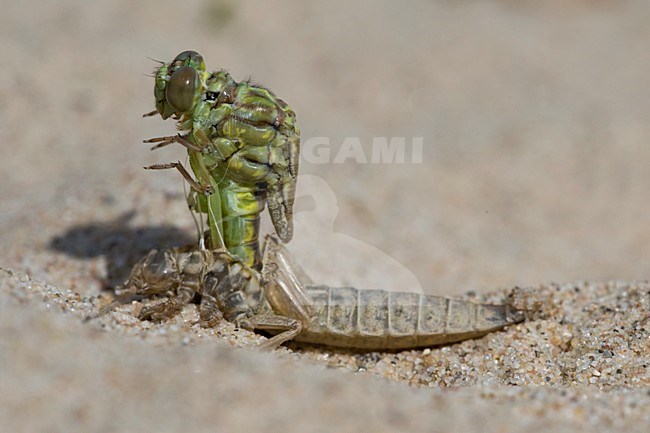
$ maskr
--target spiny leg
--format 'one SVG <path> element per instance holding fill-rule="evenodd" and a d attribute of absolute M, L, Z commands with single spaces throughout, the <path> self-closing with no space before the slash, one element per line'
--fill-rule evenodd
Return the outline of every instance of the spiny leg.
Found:
<path fill-rule="evenodd" d="M 223 319 L 223 315 L 218 307 L 217 300 L 213 296 L 209 294 L 203 293 L 199 307 L 200 325 L 205 328 L 213 327 L 219 322 Z"/>
<path fill-rule="evenodd" d="M 261 343 L 258 347 L 264 350 L 272 350 L 278 347 L 285 342 L 293 339 L 302 331 L 302 325 L 298 320 L 283 316 L 271 314 L 266 314 L 262 315 L 256 315 L 251 317 L 238 320 L 237 325 L 250 331 L 258 330 L 265 331 L 279 331 L 281 332 Z"/>
<path fill-rule="evenodd" d="M 194 190 L 202 194 L 208 195 L 212 194 L 214 190 L 211 185 L 202 185 L 198 182 L 192 178 L 192 177 L 180 162 L 181 161 L 166 163 L 158 164 L 153 164 L 149 166 L 144 167 L 144 169 L 150 170 L 177 169 Z"/>
<path fill-rule="evenodd" d="M 176 142 L 176 135 L 173 136 L 170 136 L 156 137 L 148 139 L 143 140 L 143 143 L 158 143 L 149 150 L 154 150 L 165 146 Z"/>
<path fill-rule="evenodd" d="M 260 290 L 257 274 L 246 267 L 228 253 L 224 254 L 221 258 L 215 261 L 215 268 L 207 274 L 204 283 L 203 297 L 207 301 L 206 308 L 218 308 L 222 312 L 225 319 L 234 323 L 239 327 L 250 331 L 261 330 L 269 331 L 276 335 L 259 346 L 265 349 L 274 349 L 283 343 L 296 337 L 302 329 L 302 323 L 296 319 L 271 313 L 255 314 L 246 300 L 246 293 L 250 294 Z"/>
<path fill-rule="evenodd" d="M 143 114 L 142 117 L 150 117 L 158 114 L 158 109 L 151 111 Z"/>
<path fill-rule="evenodd" d="M 178 143 L 190 150 L 201 152 L 202 148 L 187 140 L 187 136 L 182 136 L 179 134 L 171 136 L 156 137 L 144 140 L 142 141 L 145 143 L 158 143 L 150 149 L 153 150 L 160 148 L 173 143 Z"/>
<path fill-rule="evenodd" d="M 141 320 L 161 321 L 165 319 L 170 319 L 180 312 L 183 307 L 191 302 L 195 294 L 194 290 L 187 287 L 179 287 L 176 296 L 168 300 L 161 303 L 143 308 L 138 317 Z"/>

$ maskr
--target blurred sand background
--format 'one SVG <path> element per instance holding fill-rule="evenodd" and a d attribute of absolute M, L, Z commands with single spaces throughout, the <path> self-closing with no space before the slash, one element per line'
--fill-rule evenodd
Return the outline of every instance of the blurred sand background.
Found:
<path fill-rule="evenodd" d="M 650 8 L 645 1 L 486 2 L 416 1 L 272 1 L 108 1 L 78 2 L 4 1 L 0 18 L 0 146 L 2 150 L 0 193 L 0 267 L 5 269 L 0 280 L 0 421 L 12 431 L 234 431 L 358 431 L 362 426 L 380 431 L 576 431 L 580 429 L 646 431 L 650 421 L 648 284 L 650 252 L 650 167 Z M 227 68 L 237 80 L 248 77 L 269 87 L 296 110 L 304 141 L 326 136 L 333 157 L 347 137 L 357 137 L 370 160 L 373 137 L 424 137 L 421 164 L 317 164 L 303 159 L 301 173 L 308 175 L 296 204 L 296 234 L 289 247 L 318 282 L 408 289 L 419 283 L 424 292 L 502 300 L 506 289 L 516 286 L 537 287 L 518 294 L 517 302 L 534 307 L 530 322 L 500 333 L 450 347 L 396 354 L 351 354 L 293 347 L 271 355 L 234 348 L 259 338 L 233 329 L 203 330 L 191 326 L 193 306 L 169 325 L 136 324 L 128 306 L 112 316 L 84 322 L 124 279 L 133 263 L 152 247 L 181 245 L 193 241 L 195 233 L 177 172 L 145 172 L 141 166 L 185 158 L 179 147 L 150 152 L 142 139 L 174 132 L 172 123 L 140 116 L 153 108 L 152 58 L 168 61 L 187 48 L 202 53 L 210 69 Z"/>

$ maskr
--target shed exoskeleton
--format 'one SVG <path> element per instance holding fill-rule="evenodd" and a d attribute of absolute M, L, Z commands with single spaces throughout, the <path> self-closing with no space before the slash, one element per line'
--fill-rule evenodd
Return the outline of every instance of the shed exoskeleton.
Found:
<path fill-rule="evenodd" d="M 156 295 L 171 295 L 167 301 L 143 308 L 139 315 L 140 319 L 160 320 L 171 317 L 200 294 L 199 314 L 204 325 L 210 326 L 223 318 L 249 330 L 262 330 L 274 335 L 261 346 L 274 348 L 289 340 L 338 347 L 366 350 L 395 350 L 431 346 L 474 338 L 524 320 L 523 314 L 508 304 L 500 305 L 482 304 L 464 300 L 414 293 L 377 290 L 360 290 L 350 287 L 331 287 L 313 284 L 279 241 L 274 236 L 266 236 L 262 272 L 257 271 L 245 265 L 242 261 L 223 250 L 179 249 L 153 250 L 135 266 L 129 279 L 118 293 L 146 297 Z"/>

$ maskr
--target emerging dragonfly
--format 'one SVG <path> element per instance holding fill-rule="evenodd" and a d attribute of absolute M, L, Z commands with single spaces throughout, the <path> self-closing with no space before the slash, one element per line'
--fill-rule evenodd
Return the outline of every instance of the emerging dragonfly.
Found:
<path fill-rule="evenodd" d="M 236 83 L 226 71 L 207 73 L 202 57 L 197 52 L 187 51 L 180 54 L 170 63 L 162 63 L 156 72 L 156 110 L 146 115 L 159 114 L 165 119 L 173 116 L 183 134 L 146 140 L 158 147 L 178 142 L 187 148 L 196 180 L 178 162 L 147 167 L 152 169 L 177 168 L 192 187 L 195 200 L 189 200 L 194 210 L 207 213 L 209 226 L 209 247 L 153 250 L 134 266 L 129 280 L 116 293 L 141 297 L 168 295 L 170 300 L 142 309 L 140 319 L 160 320 L 173 316 L 200 294 L 200 321 L 209 327 L 222 317 L 248 330 L 260 329 L 275 335 L 263 345 L 271 349 L 291 339 L 312 343 L 361 349 L 402 349 L 442 344 L 476 337 L 524 319 L 522 313 L 507 305 L 491 305 L 414 293 L 396 293 L 377 290 L 359 290 L 350 287 L 336 288 L 313 284 L 275 237 L 268 235 L 262 258 L 259 249 L 259 217 L 266 203 L 279 238 L 286 243 L 292 238 L 292 212 L 298 168 L 299 132 L 295 124 L 295 113 L 269 90 L 247 83 Z"/>
<path fill-rule="evenodd" d="M 187 148 L 190 162 L 196 180 L 185 170 L 180 162 L 153 165 L 145 168 L 152 169 L 177 168 L 195 191 L 187 200 L 193 209 L 207 214 L 209 230 L 208 247 L 216 249 L 223 247 L 250 267 L 258 269 L 262 265 L 258 239 L 260 214 L 266 205 L 279 238 L 287 243 L 293 235 L 292 213 L 299 160 L 299 134 L 295 114 L 287 104 L 265 88 L 247 81 L 238 83 L 225 71 L 207 72 L 203 57 L 193 50 L 180 53 L 171 63 L 161 62 L 155 73 L 155 87 L 156 109 L 144 116 L 160 114 L 163 119 L 171 117 L 177 120 L 178 135 L 153 138 L 144 142 L 157 143 L 153 149 L 177 142 Z"/>
<path fill-rule="evenodd" d="M 333 288 L 321 285 L 313 285 L 279 241 L 271 236 L 267 236 L 261 273 L 247 266 L 224 250 L 179 249 L 153 250 L 135 265 L 128 281 L 117 291 L 118 295 L 145 297 L 160 295 L 170 296 L 169 300 L 144 308 L 138 316 L 143 320 L 160 320 L 172 317 L 199 294 L 200 298 L 199 312 L 203 326 L 211 326 L 223 318 L 249 330 L 262 330 L 275 335 L 261 345 L 265 348 L 274 348 L 291 339 L 302 342 L 366 350 L 405 349 L 437 345 L 478 337 L 524 319 L 523 313 L 507 305 L 480 304 L 463 300 L 405 292 L 400 293 L 377 290 L 359 290 L 351 287 Z"/>

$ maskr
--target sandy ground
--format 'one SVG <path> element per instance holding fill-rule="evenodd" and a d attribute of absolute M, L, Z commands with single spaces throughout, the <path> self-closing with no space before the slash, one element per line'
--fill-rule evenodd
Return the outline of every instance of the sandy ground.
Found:
<path fill-rule="evenodd" d="M 530 2 L 395 2 L 110 1 L 66 2 L 5 2 L 1 18 L 0 144 L 2 148 L 0 245 L 0 423 L 9 431 L 361 431 L 612 431 L 646 431 L 650 421 L 650 291 L 649 278 L 650 108 L 650 9 L 647 2 L 549 2 L 543 8 Z M 529 309 L 528 321 L 482 338 L 446 347 L 396 353 L 354 353 L 291 345 L 269 354 L 250 348 L 263 338 L 224 323 L 211 330 L 197 327 L 194 305 L 166 324 L 139 322 L 132 314 L 137 305 L 126 305 L 103 317 L 92 318 L 149 248 L 191 243 L 196 237 L 177 173 L 144 172 L 142 165 L 184 159 L 182 149 L 172 147 L 152 153 L 140 140 L 174 131 L 172 124 L 140 116 L 153 108 L 150 58 L 168 60 L 187 48 L 202 52 L 210 68 L 228 68 L 237 79 L 251 75 L 289 102 L 298 115 L 304 144 L 295 238 L 289 246 L 315 281 L 460 296 L 497 302 L 511 294 L 515 305 Z M 372 164 L 373 137 L 405 137 L 406 163 Z M 422 162 L 410 162 L 417 136 L 423 139 Z M 341 154 L 351 142 L 355 146 L 354 158 Z"/>

